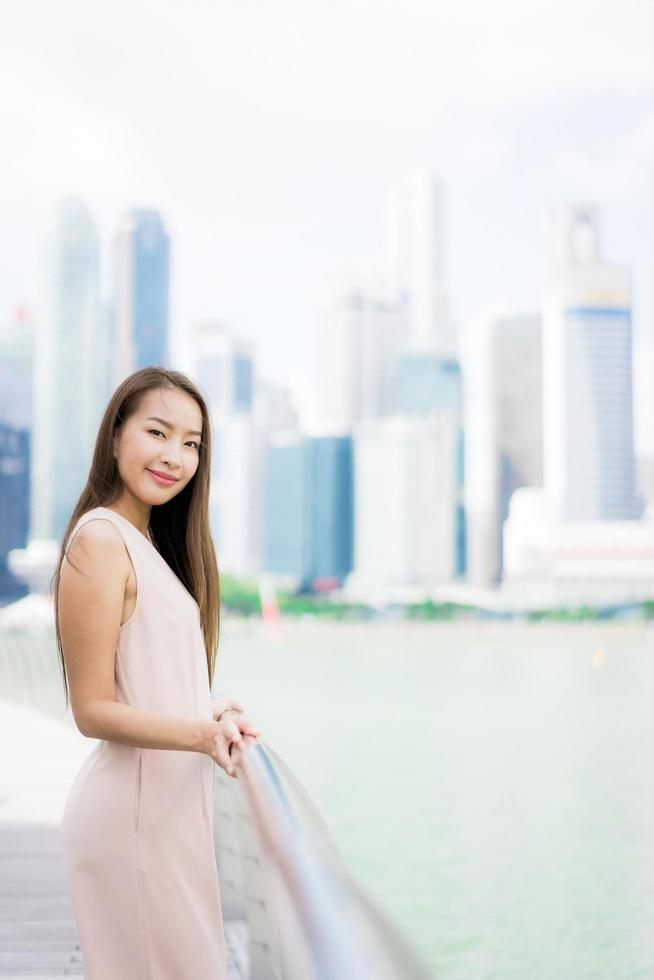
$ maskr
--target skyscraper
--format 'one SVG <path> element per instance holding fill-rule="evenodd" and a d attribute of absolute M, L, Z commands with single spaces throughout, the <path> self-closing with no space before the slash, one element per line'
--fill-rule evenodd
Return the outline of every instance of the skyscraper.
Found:
<path fill-rule="evenodd" d="M 263 567 L 267 572 L 292 578 L 295 588 L 302 583 L 307 547 L 307 533 L 305 517 L 307 512 L 306 495 L 310 488 L 307 486 L 304 439 L 299 432 L 273 434 L 266 448 L 264 470 L 263 541 Z"/>
<path fill-rule="evenodd" d="M 196 358 L 195 369 L 198 382 L 203 388 L 210 402 L 212 410 L 218 417 L 230 415 L 251 414 L 254 406 L 254 351 L 251 341 L 234 337 L 220 321 L 204 320 L 196 324 L 194 330 L 194 351 Z"/>
<path fill-rule="evenodd" d="M 546 493 L 558 519 L 569 520 L 631 519 L 640 516 L 643 508 L 635 493 L 635 470 L 632 380 L 632 345 L 630 275 L 628 270 L 605 264 L 600 259 L 597 210 L 589 207 L 564 207 L 546 214 L 546 274 L 543 327 L 543 396 L 544 479 Z"/>
<path fill-rule="evenodd" d="M 402 351 L 398 359 L 396 397 L 395 402 L 396 412 L 401 415 L 428 417 L 433 414 L 440 414 L 443 427 L 448 420 L 456 431 L 454 454 L 450 459 L 444 452 L 440 464 L 443 469 L 455 473 L 456 499 L 454 507 L 446 496 L 437 498 L 455 525 L 456 545 L 456 557 L 453 572 L 458 578 L 467 568 L 464 490 L 465 485 L 464 462 L 465 458 L 462 401 L 462 381 L 459 360 L 444 357 L 428 350 L 418 350 L 410 348 Z"/>
<path fill-rule="evenodd" d="M 508 515 L 511 496 L 520 486 L 542 487 L 542 368 L 541 319 L 538 314 L 507 310 L 504 306 L 491 305 L 471 320 L 463 334 L 462 355 L 464 368 L 466 472 L 465 497 L 468 526 L 468 583 L 478 587 L 494 587 L 501 576 L 503 565 L 503 524 Z"/>
<path fill-rule="evenodd" d="M 392 286 L 394 298 L 408 311 L 408 341 L 414 347 L 432 350 L 442 356 L 449 357 L 456 355 L 456 341 L 447 303 L 444 273 L 444 191 L 441 183 L 428 171 L 418 170 L 396 181 L 388 190 L 386 204 L 386 271 Z"/>
<path fill-rule="evenodd" d="M 48 230 L 42 271 L 41 298 L 36 315 L 34 366 L 34 401 L 31 469 L 31 520 L 30 537 L 57 539 L 63 532 L 73 505 L 83 487 L 90 463 L 98 426 L 106 398 L 104 368 L 108 345 L 100 313 L 98 293 L 99 251 L 96 227 L 86 207 L 77 199 L 67 198 L 58 203 Z"/>
<path fill-rule="evenodd" d="M 459 577 L 466 569 L 466 522 L 463 498 L 464 466 L 464 440 L 462 412 L 462 383 L 456 334 L 449 310 L 445 282 L 444 187 L 429 170 L 416 170 L 395 181 L 388 189 L 386 200 L 386 273 L 391 295 L 406 318 L 406 330 L 396 364 L 395 412 L 412 416 L 414 425 L 420 425 L 419 416 L 430 426 L 420 438 L 424 439 L 425 451 L 439 459 L 440 479 L 431 485 L 433 513 L 427 519 L 442 551 L 442 560 L 431 562 L 422 553 L 423 542 L 418 538 L 412 539 L 411 547 L 416 549 L 416 562 L 405 569 L 406 581 L 439 583 L 450 577 Z M 429 481 L 431 475 L 425 470 L 425 478 Z"/>
<path fill-rule="evenodd" d="M 281 577 L 288 577 L 296 588 L 311 589 L 333 588 L 341 584 L 352 568 L 353 505 L 352 496 L 352 436 L 303 436 L 298 433 L 279 432 L 272 438 L 266 454 L 265 474 L 264 569 Z"/>
<path fill-rule="evenodd" d="M 497 553 L 496 576 L 501 579 L 503 560 L 503 523 L 508 518 L 510 497 L 520 487 L 542 487 L 543 480 L 542 401 L 542 348 L 540 315 L 508 315 L 497 319 L 492 324 L 491 347 L 491 408 L 493 432 L 493 450 L 496 457 L 495 486 L 488 491 L 495 494 L 497 513 L 496 538 Z"/>
<path fill-rule="evenodd" d="M 414 590 L 423 595 L 434 587 L 455 580 L 461 569 L 460 524 L 457 513 L 460 501 L 459 420 L 456 413 L 446 409 L 427 413 L 409 413 L 361 423 L 354 431 L 354 542 L 353 569 L 345 588 L 353 597 L 374 594 L 385 598 Z"/>
<path fill-rule="evenodd" d="M 159 213 L 153 210 L 132 209 L 124 217 L 118 229 L 115 240 L 115 342 L 114 381 L 116 385 L 132 372 L 149 365 L 168 366 L 169 328 L 169 239 Z"/>
<path fill-rule="evenodd" d="M 504 527 L 504 591 L 515 599 L 542 607 L 564 603 L 629 603 L 654 597 L 654 512 L 645 512 L 635 492 L 635 466 L 633 433 L 630 277 L 627 270 L 604 264 L 600 258 L 596 208 L 563 206 L 546 214 L 546 259 L 542 330 L 543 390 L 544 489 L 523 486 L 513 493 Z"/>
<path fill-rule="evenodd" d="M 348 278 L 334 284 L 323 300 L 319 314 L 317 378 L 318 412 L 323 425 L 330 424 L 335 432 L 348 432 L 360 421 L 390 415 L 394 411 L 398 352 L 406 334 L 406 314 L 387 296 L 387 285 L 379 278 L 353 274 Z"/>
<path fill-rule="evenodd" d="M 30 444 L 32 428 L 33 396 L 33 353 L 34 343 L 32 318 L 22 310 L 11 324 L 0 323 L 0 597 L 17 597 L 24 589 L 7 567 L 7 553 L 13 549 L 24 548 L 27 543 L 30 521 Z"/>
<path fill-rule="evenodd" d="M 305 492 L 303 499 L 303 521 L 306 533 L 303 552 L 302 585 L 310 586 L 320 579 L 342 582 L 352 568 L 353 505 L 352 440 L 350 435 L 338 436 L 312 436 L 305 439 L 303 445 L 303 461 Z"/>
<path fill-rule="evenodd" d="M 209 503 L 212 526 L 215 533 L 221 570 L 242 574 L 251 574 L 260 570 L 262 559 L 262 518 L 263 498 L 262 475 L 264 456 L 265 433 L 254 417 L 254 355 L 251 342 L 233 337 L 220 322 L 208 320 L 195 325 L 193 347 L 195 359 L 192 372 L 207 399 L 211 416 L 213 437 L 210 498 Z"/>

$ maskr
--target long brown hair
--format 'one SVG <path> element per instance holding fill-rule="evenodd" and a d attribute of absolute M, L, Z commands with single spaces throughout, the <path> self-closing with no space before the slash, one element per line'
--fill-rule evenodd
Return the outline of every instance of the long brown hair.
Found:
<path fill-rule="evenodd" d="M 87 482 L 73 510 L 63 536 L 56 569 L 49 590 L 54 593 L 56 639 L 67 708 L 69 703 L 69 693 L 62 642 L 59 628 L 58 599 L 60 571 L 70 533 L 81 516 L 95 507 L 111 505 L 120 495 L 123 485 L 113 453 L 113 437 L 122 424 L 138 410 L 142 398 L 148 390 L 162 388 L 177 388 L 195 399 L 202 413 L 202 436 L 196 473 L 182 491 L 165 504 L 151 506 L 150 529 L 158 550 L 198 603 L 206 651 L 209 685 L 213 679 L 220 630 L 220 585 L 217 561 L 208 518 L 208 505 L 211 463 L 211 431 L 209 413 L 204 397 L 196 385 L 183 373 L 151 365 L 135 372 L 122 381 L 110 399 L 100 424 Z"/>

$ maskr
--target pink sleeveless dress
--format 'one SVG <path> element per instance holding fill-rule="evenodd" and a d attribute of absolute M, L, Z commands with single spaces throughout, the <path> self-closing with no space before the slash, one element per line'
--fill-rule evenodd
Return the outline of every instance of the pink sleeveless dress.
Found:
<path fill-rule="evenodd" d="M 67 797 L 60 828 L 64 864 L 85 963 L 85 980 L 226 980 L 225 944 L 213 836 L 214 760 L 199 752 L 143 748 L 101 739 L 82 765 Z M 199 606 L 155 547 L 129 520 L 105 507 L 97 507 L 82 515 L 68 538 L 67 549 L 77 529 L 92 519 L 110 520 L 120 530 L 135 572 L 138 587 L 135 609 L 119 630 L 115 661 L 116 698 L 120 703 L 162 714 L 212 719 L 212 706 Z"/>

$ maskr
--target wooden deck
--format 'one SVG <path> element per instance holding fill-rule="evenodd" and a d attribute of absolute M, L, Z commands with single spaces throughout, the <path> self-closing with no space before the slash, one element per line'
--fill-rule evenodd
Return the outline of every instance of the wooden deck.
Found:
<path fill-rule="evenodd" d="M 84 972 L 83 960 L 65 880 L 57 826 L 40 825 L 21 822 L 0 822 L 0 976 L 17 980 L 50 980 L 74 976 L 82 977 Z M 244 923 L 229 922 L 224 925 L 228 958 L 228 980 L 247 980 Z"/>

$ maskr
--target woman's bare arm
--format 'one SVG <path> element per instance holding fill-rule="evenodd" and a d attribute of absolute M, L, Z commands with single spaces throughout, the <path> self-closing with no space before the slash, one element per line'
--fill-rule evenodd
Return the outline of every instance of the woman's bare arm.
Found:
<path fill-rule="evenodd" d="M 60 629 L 73 715 L 78 728 L 85 736 L 144 747 L 208 752 L 207 739 L 215 735 L 216 723 L 197 717 L 168 716 L 134 708 L 116 701 L 114 674 L 115 654 L 122 615 L 125 587 L 130 572 L 130 560 L 120 533 L 108 519 L 89 520 L 77 533 L 69 546 L 68 553 L 76 568 L 65 557 L 61 569 L 58 596 Z"/>

